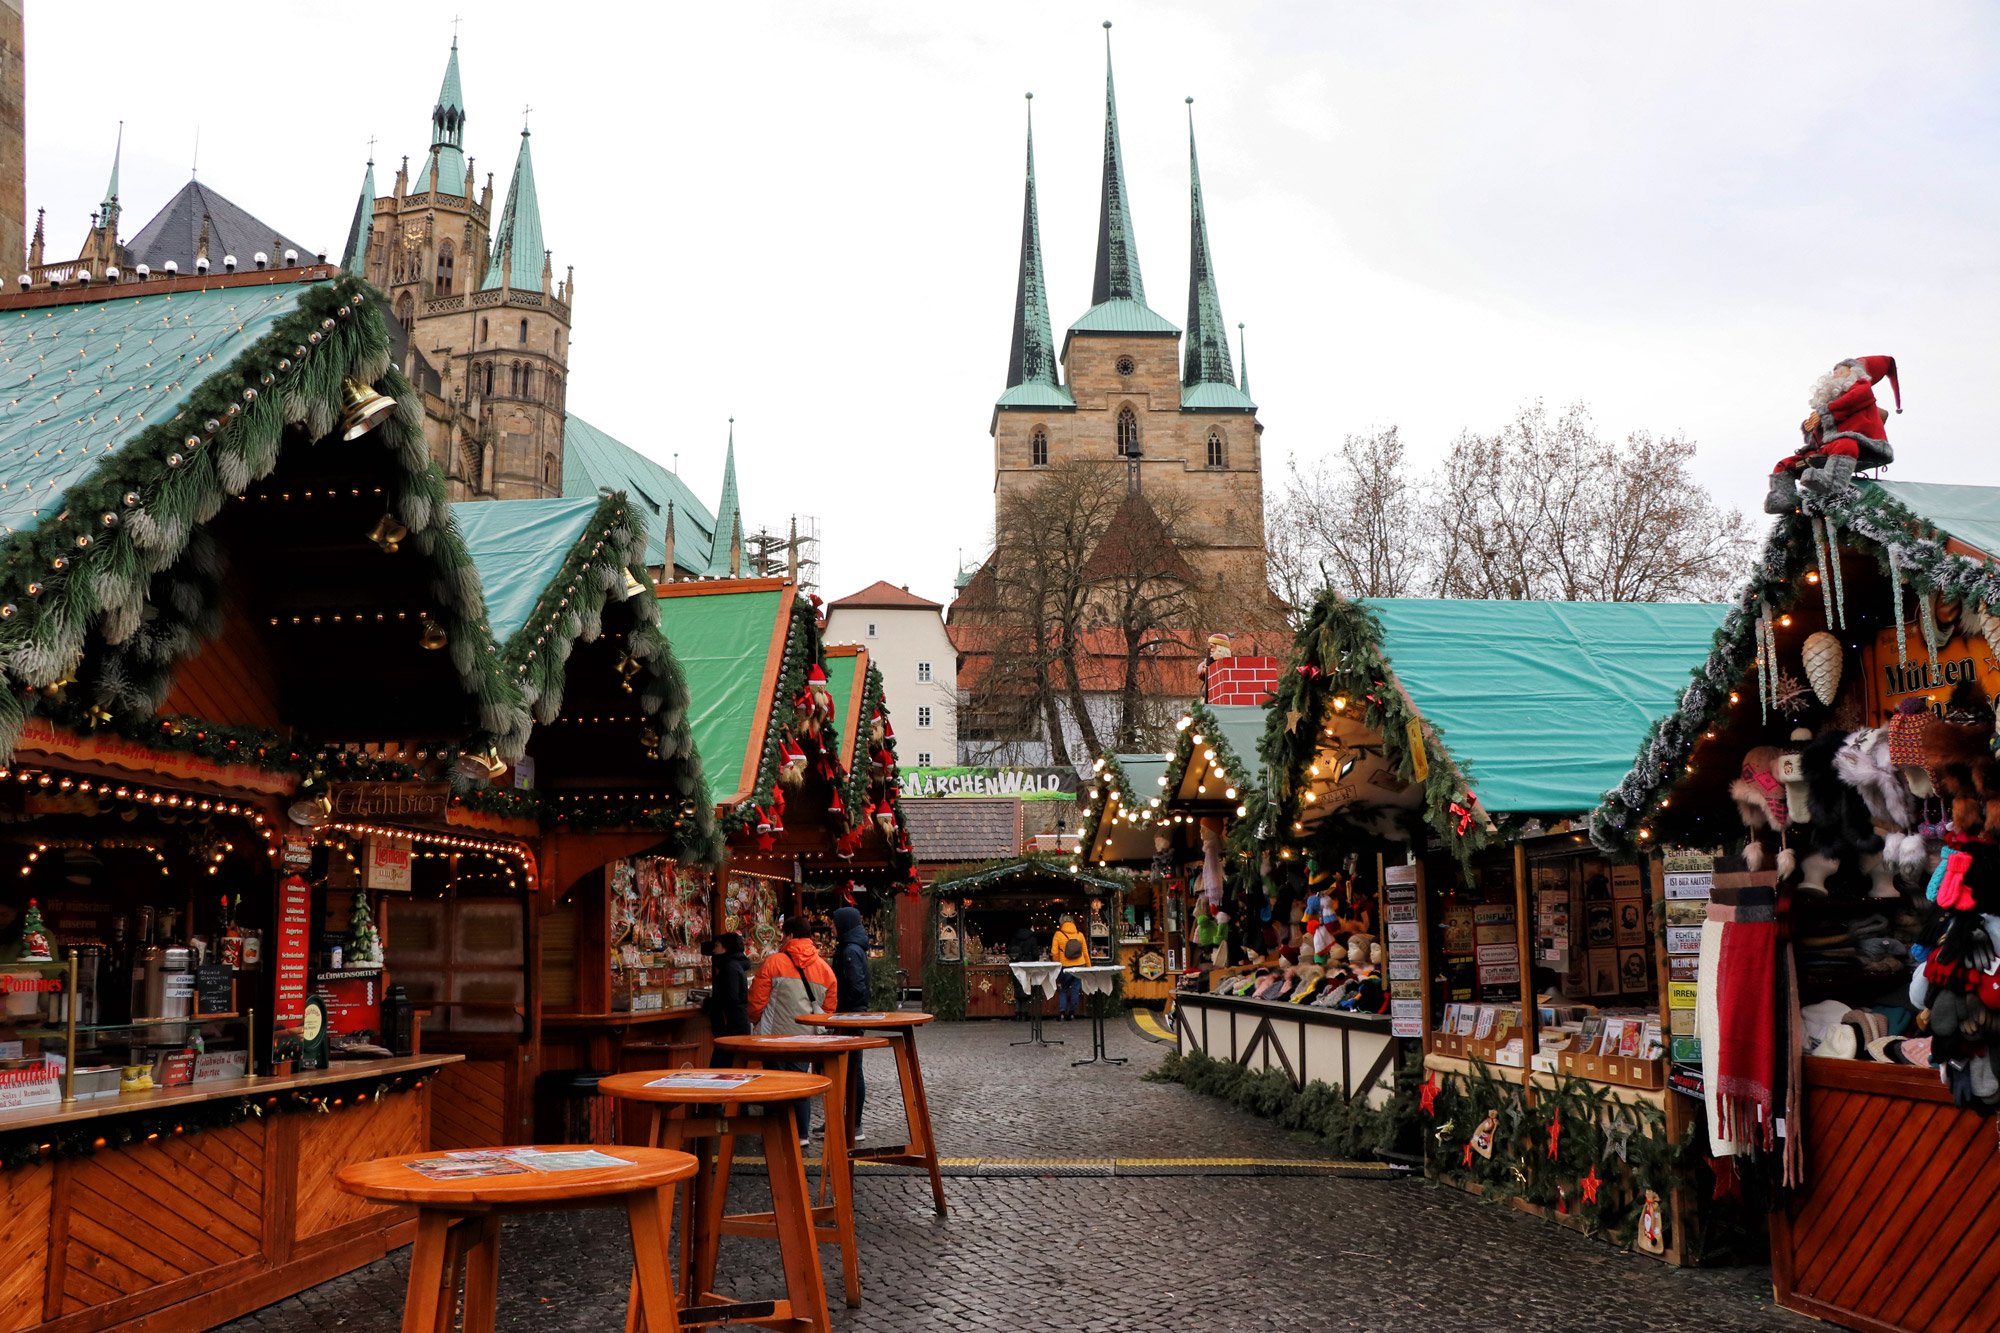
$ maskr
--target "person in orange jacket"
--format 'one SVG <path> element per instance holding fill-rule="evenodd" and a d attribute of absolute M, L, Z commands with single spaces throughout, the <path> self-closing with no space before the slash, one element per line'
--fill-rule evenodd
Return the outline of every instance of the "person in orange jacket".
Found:
<path fill-rule="evenodd" d="M 796 1022 L 801 1015 L 835 1011 L 836 976 L 812 942 L 812 921 L 801 912 L 785 921 L 786 944 L 763 960 L 749 988 L 748 1013 L 757 1035 L 797 1035 L 815 1031 Z M 811 1120 L 810 1098 L 796 1102 L 801 1144 L 808 1142 Z M 807 1072 L 809 1065 L 771 1063 L 767 1067 Z"/>
<path fill-rule="evenodd" d="M 1060 1020 L 1069 1022 L 1081 1006 L 1082 983 L 1079 978 L 1071 976 L 1069 968 L 1091 966 L 1087 940 L 1078 927 L 1073 916 L 1065 912 L 1050 945 L 1050 959 L 1064 966 L 1060 977 L 1058 997 Z"/>

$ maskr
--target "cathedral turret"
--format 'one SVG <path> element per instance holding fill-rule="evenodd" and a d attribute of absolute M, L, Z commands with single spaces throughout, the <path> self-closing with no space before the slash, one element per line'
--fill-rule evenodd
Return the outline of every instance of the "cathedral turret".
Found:
<path fill-rule="evenodd" d="M 710 570 L 727 568 L 731 576 L 740 576 L 742 565 L 742 540 L 736 471 L 734 463 L 732 416 L 725 459 L 725 473 L 721 496 L 717 509 L 709 562 Z"/>
<path fill-rule="evenodd" d="M 535 280 L 530 276 L 540 274 L 546 261 L 530 146 L 530 131 L 524 126 L 514 172 L 504 209 L 493 231 L 492 255 L 482 288 L 493 289 L 504 285 L 513 286 L 516 280 Z"/>
<path fill-rule="evenodd" d="M 460 81 L 457 44 L 454 36 L 446 69 L 432 117 L 432 145 L 414 188 L 415 194 L 431 191 L 435 179 L 438 192 L 461 196 L 467 193 L 463 138 L 466 115 Z"/>
<path fill-rule="evenodd" d="M 1083 332 L 1132 333 L 1174 335 L 1178 329 L 1146 305 L 1122 155 L 1107 20 L 1106 108 L 1098 233 L 1091 309 L 1069 329 L 1072 334 Z"/>
<path fill-rule="evenodd" d="M 1192 97 L 1188 98 L 1191 194 L 1189 292 L 1182 374 L 1182 407 L 1187 408 L 1250 410 L 1253 406 L 1239 387 L 1227 344 L 1226 326 L 1221 313 L 1207 226 L 1192 120 Z"/>
<path fill-rule="evenodd" d="M 1040 241 L 1032 133 L 1032 93 L 1028 93 L 1029 110 L 1023 225 L 1016 302 L 1005 390 L 997 402 L 998 408 L 1073 407 L 1071 395 L 1059 384 L 1056 351 L 1051 324 Z"/>
<path fill-rule="evenodd" d="M 373 173 L 372 155 L 368 161 L 361 190 L 343 253 L 342 266 L 347 273 L 364 276 L 376 200 L 376 191 Z"/>

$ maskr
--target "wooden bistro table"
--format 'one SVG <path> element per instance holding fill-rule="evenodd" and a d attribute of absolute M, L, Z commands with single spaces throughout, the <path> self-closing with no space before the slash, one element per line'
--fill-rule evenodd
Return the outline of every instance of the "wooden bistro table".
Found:
<path fill-rule="evenodd" d="M 684 1199 L 678 1275 L 688 1303 L 679 1312 L 680 1327 L 746 1322 L 786 1333 L 829 1333 L 829 1315 L 815 1235 L 815 1218 L 806 1184 L 794 1103 L 831 1091 L 830 1079 L 816 1074 L 713 1069 L 642 1070 L 603 1078 L 597 1087 L 605 1096 L 653 1104 L 649 1143 L 653 1148 L 691 1149 L 697 1162 L 692 1189 Z M 727 1223 L 731 1234 L 771 1237 L 779 1242 L 786 1292 L 784 1300 L 735 1301 L 714 1293 L 719 1242 Z M 762 1141 L 774 1209 L 769 1215 L 724 1216 L 735 1136 L 757 1135 Z M 627 1333 L 661 1333 L 641 1317 L 644 1294 L 635 1287 L 628 1311 Z M 744 1114 L 746 1104 L 758 1107 L 757 1114 Z"/>
<path fill-rule="evenodd" d="M 726 1036 L 713 1039 L 717 1049 L 738 1053 L 750 1067 L 761 1068 L 765 1060 L 809 1062 L 832 1083 L 825 1100 L 826 1133 L 821 1164 L 819 1199 L 811 1211 L 817 1242 L 838 1244 L 842 1259 L 846 1306 L 856 1309 L 862 1304 L 858 1271 L 858 1250 L 855 1238 L 849 1154 L 853 1147 L 846 1100 L 849 1057 L 858 1060 L 862 1051 L 890 1046 L 886 1038 L 861 1034 L 802 1034 L 758 1036 Z M 723 1218 L 721 1232 L 725 1235 L 769 1236 L 775 1220 L 770 1213 Z"/>
<path fill-rule="evenodd" d="M 905 1144 L 851 1153 L 851 1159 L 925 1167 L 930 1177 L 937 1215 L 944 1216 L 947 1211 L 931 1121 L 915 1041 L 915 1029 L 934 1020 L 932 1014 L 916 1011 L 800 1015 L 798 1023 L 824 1027 L 837 1033 L 868 1033 L 886 1038 L 895 1049 L 909 1138 Z"/>
<path fill-rule="evenodd" d="M 593 1151 L 620 1161 L 611 1166 L 432 1179 L 410 1164 L 459 1162 L 441 1151 L 380 1159 L 344 1167 L 335 1179 L 342 1190 L 377 1203 L 415 1205 L 419 1210 L 402 1330 L 406 1333 L 431 1333 L 452 1328 L 452 1308 L 461 1271 L 465 1282 L 463 1333 L 494 1333 L 501 1219 L 510 1214 L 612 1206 L 622 1202 L 627 1210 L 634 1257 L 634 1282 L 649 1333 L 679 1333 L 675 1294 L 667 1265 L 669 1229 L 676 1183 L 695 1174 L 697 1161 L 688 1153 L 636 1147 L 599 1147 Z M 533 1151 L 559 1153 L 578 1152 L 576 1145 L 558 1145 Z"/>

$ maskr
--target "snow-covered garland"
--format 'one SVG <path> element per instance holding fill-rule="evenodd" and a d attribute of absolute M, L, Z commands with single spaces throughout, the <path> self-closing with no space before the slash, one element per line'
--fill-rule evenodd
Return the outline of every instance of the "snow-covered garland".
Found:
<path fill-rule="evenodd" d="M 357 278 L 347 276 L 304 292 L 296 309 L 223 371 L 206 377 L 177 416 L 137 433 L 63 494 L 58 514 L 8 538 L 0 596 L 0 760 L 7 761 L 39 690 L 74 680 L 75 693 L 125 726 L 145 725 L 167 698 L 177 666 L 221 629 L 221 552 L 203 525 L 274 468 L 288 427 L 308 441 L 323 441 L 340 419 L 343 382 L 351 376 L 396 399 L 397 407 L 372 433 L 346 448 L 384 448 L 401 471 L 389 501 L 415 549 L 434 564 L 432 587 L 460 683 L 477 699 L 480 727 L 496 736 L 525 736 L 526 713 L 518 686 L 503 675 L 489 634 L 478 574 L 450 518 L 445 483 L 428 454 L 416 392 L 390 361 L 380 295 Z"/>
<path fill-rule="evenodd" d="M 1591 841 L 1609 854 L 1631 850 L 1659 802 L 1671 795 L 1697 742 L 1712 725 L 1726 717 L 1730 695 L 1752 674 L 1757 657 L 1760 610 L 1767 607 L 1773 615 L 1788 609 L 1799 596 L 1795 577 L 1815 561 L 1819 519 L 1830 519 L 1854 549 L 1875 559 L 1896 590 L 1898 623 L 1902 623 L 1902 588 L 1906 585 L 1918 594 L 1918 620 L 1928 646 L 1936 644 L 1931 597 L 1972 605 L 2000 602 L 2000 568 L 1948 551 L 1945 534 L 1877 487 L 1861 483 L 1824 497 L 1805 496 L 1805 510 L 1776 519 L 1742 589 L 1717 630 L 1711 654 L 1683 692 L 1677 710 L 1654 723 L 1632 768 L 1591 815 Z"/>

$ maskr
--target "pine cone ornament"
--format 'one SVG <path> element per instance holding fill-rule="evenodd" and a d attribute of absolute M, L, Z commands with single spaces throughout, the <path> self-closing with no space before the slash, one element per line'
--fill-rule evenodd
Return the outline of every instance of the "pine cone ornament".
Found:
<path fill-rule="evenodd" d="M 1843 651 L 1839 640 L 1831 633 L 1820 631 L 1808 637 L 1803 646 L 1802 655 L 1804 669 L 1809 685 L 1822 704 L 1830 706 L 1834 703 L 1842 673 Z"/>

